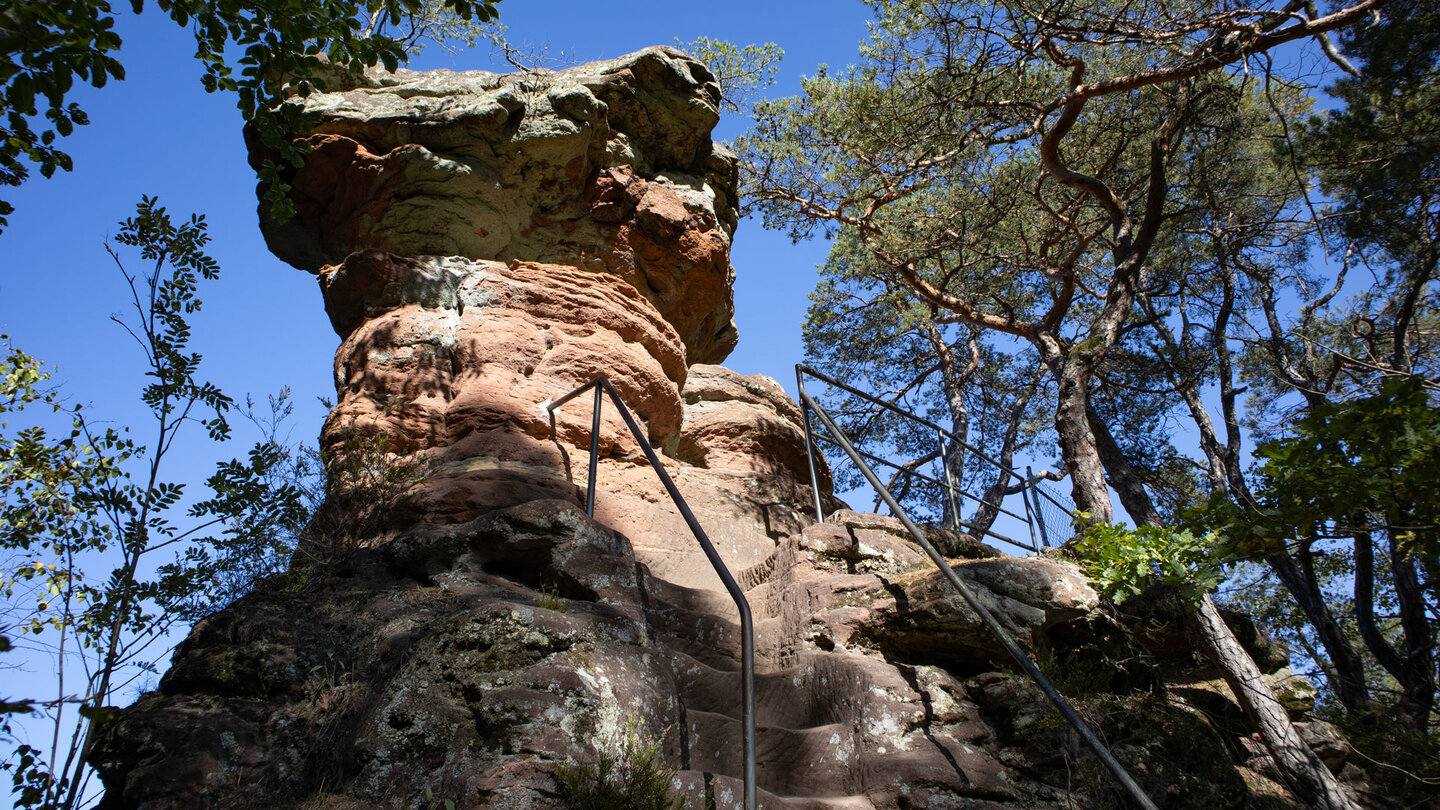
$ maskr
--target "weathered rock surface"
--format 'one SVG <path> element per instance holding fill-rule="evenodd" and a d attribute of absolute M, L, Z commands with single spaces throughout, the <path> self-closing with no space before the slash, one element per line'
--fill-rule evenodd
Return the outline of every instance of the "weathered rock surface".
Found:
<path fill-rule="evenodd" d="M 733 344 L 727 254 L 734 221 L 734 161 L 709 143 L 718 92 L 704 67 L 667 48 L 556 73 L 383 75 L 303 102 L 319 116 L 307 165 L 290 179 L 299 217 L 265 231 L 276 254 L 317 275 L 340 343 L 334 364 L 338 401 L 324 428 L 332 496 L 288 571 L 192 629 L 157 688 L 103 727 L 88 755 L 106 782 L 105 810 L 436 808 L 534 810 L 568 807 L 562 772 L 624 748 L 626 738 L 655 743 L 687 808 L 741 807 L 740 637 L 737 610 L 613 404 L 606 402 L 591 458 L 591 397 L 545 407 L 600 374 L 608 376 L 743 591 L 756 619 L 759 789 L 766 810 L 1117 807 L 1117 790 L 966 604 L 953 594 L 897 520 L 840 508 L 822 457 L 815 460 L 826 520 L 817 524 L 800 412 L 776 381 L 712 366 Z M 1044 663 L 1146 789 L 1169 807 L 1250 807 L 1273 772 L 1185 640 L 1182 625 L 1159 601 L 1137 614 L 1115 614 L 1069 562 L 1006 556 L 962 533 L 927 528 L 930 540 L 1019 644 Z M 1318 725 L 1308 732 L 1334 768 L 1347 767 L 1348 750 Z M 581 507 L 592 460 L 597 493 L 593 519 Z M 1305 689 L 1293 683 L 1294 710 L 1303 711 Z"/>
<path fill-rule="evenodd" d="M 231 608 L 199 624 L 180 648 L 158 689 L 109 724 L 92 757 L 109 787 L 106 807 L 420 808 L 447 799 L 464 808 L 565 808 L 556 768 L 617 749 L 626 733 L 655 741 L 675 770 L 673 786 L 689 807 L 740 807 L 738 632 L 715 590 L 680 586 L 637 564 L 628 540 L 566 502 L 537 500 L 454 525 L 418 524 L 323 571 L 294 572 L 266 583 Z M 759 783 L 765 808 L 1046 808 L 1107 806 L 1113 791 L 1031 683 L 1003 670 L 1003 652 L 977 638 L 963 609 L 944 597 L 925 598 L 935 577 L 896 545 L 880 570 L 852 574 L 849 559 L 804 551 L 811 537 L 858 527 L 822 523 L 776 544 L 773 558 L 741 575 L 758 624 Z M 1245 806 L 1246 778 L 1230 764 L 1233 739 L 1208 721 L 1219 693 L 1204 691 L 1203 714 L 1150 696 L 1100 693 L 1080 705 L 1108 737 L 1132 741 L 1116 751 L 1152 793 L 1183 789 L 1181 807 Z M 1050 560 L 992 557 L 960 562 L 965 577 L 1025 645 L 1038 653 L 1058 643 L 1044 623 L 1096 610 L 1093 594 L 1071 566 Z M 902 645 L 891 632 L 897 620 L 954 628 L 950 644 Z M 1345 751 L 1318 729 L 1311 736 L 1339 764 Z M 1255 774 L 1264 773 L 1264 753 L 1253 752 Z"/>
<path fill-rule="evenodd" d="M 737 220 L 736 159 L 710 141 L 709 133 L 718 120 L 719 88 L 706 67 L 671 48 L 657 47 L 621 58 L 565 70 L 499 74 L 481 71 L 372 73 L 351 90 L 313 94 L 298 103 L 320 121 L 303 139 L 311 149 L 304 166 L 287 177 L 297 214 L 283 226 L 268 219 L 268 206 L 261 206 L 262 226 L 271 249 L 286 262 L 311 273 L 341 263 L 354 251 L 368 248 L 402 256 L 457 256 L 477 260 L 525 261 L 568 265 L 586 272 L 615 274 L 647 298 L 682 337 L 691 362 L 719 362 L 736 343 L 729 248 Z M 251 152 L 257 167 L 267 153 L 257 146 Z"/>
<path fill-rule="evenodd" d="M 676 388 L 685 380 L 685 353 L 673 329 L 625 283 L 608 276 L 598 283 L 568 267 L 516 262 L 509 265 L 452 258 L 406 259 L 366 250 L 325 271 L 321 280 L 331 318 L 344 340 L 336 358 L 336 386 L 342 398 L 326 425 L 326 443 L 332 445 L 339 430 L 374 430 L 399 441 L 396 451 L 410 452 L 458 444 L 477 430 L 502 428 L 539 437 L 549 435 L 548 419 L 538 405 L 602 374 L 607 374 L 626 402 L 648 425 L 650 439 L 663 444 L 680 429 L 681 403 Z M 562 438 L 588 441 L 589 421 L 574 410 L 561 412 Z M 613 413 L 602 435 L 602 449 L 614 449 L 625 426 Z"/>
<path fill-rule="evenodd" d="M 775 380 L 760 375 L 742 376 L 721 366 L 692 365 L 681 393 L 686 405 L 685 424 L 676 453 L 678 458 L 699 467 L 762 475 L 787 475 L 797 480 L 809 480 L 802 416 L 798 407 Z M 829 473 L 822 459 L 818 459 L 822 487 L 830 488 Z"/>

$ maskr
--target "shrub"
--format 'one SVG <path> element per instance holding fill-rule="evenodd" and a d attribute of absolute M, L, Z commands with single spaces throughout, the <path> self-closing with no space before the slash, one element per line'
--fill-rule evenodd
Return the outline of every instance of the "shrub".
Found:
<path fill-rule="evenodd" d="M 575 810 L 679 810 L 683 805 L 681 797 L 672 797 L 671 786 L 675 771 L 664 762 L 660 742 L 643 739 L 633 720 L 626 728 L 618 754 L 602 750 L 594 762 L 566 762 L 558 767 L 557 774 L 566 797 L 567 806 Z"/>

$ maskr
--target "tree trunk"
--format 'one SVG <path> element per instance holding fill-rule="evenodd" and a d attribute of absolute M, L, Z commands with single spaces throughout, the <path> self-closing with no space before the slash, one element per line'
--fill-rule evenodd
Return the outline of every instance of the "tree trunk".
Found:
<path fill-rule="evenodd" d="M 1011 469 L 1020 420 L 1023 416 L 1024 400 L 1013 408 L 998 460 L 1003 467 L 995 471 L 991 483 L 984 492 L 967 528 L 977 533 L 988 532 L 999 514 L 1000 505 L 1010 490 Z"/>
<path fill-rule="evenodd" d="M 951 433 L 956 439 L 948 442 L 937 436 L 941 444 L 945 483 L 955 488 L 956 492 L 946 492 L 942 499 L 943 521 L 947 527 L 960 529 L 962 499 L 958 493 L 963 490 L 964 476 L 965 450 L 963 443 L 969 440 L 970 415 L 964 397 L 964 387 L 979 365 L 980 359 L 978 339 L 972 336 L 967 343 L 969 356 L 967 364 L 963 369 L 958 365 L 950 346 L 946 342 L 940 330 L 932 320 L 922 322 L 922 332 L 935 351 L 941 373 L 941 385 L 951 418 Z"/>
<path fill-rule="evenodd" d="M 1305 575 L 1286 551 L 1282 550 L 1267 557 L 1266 561 L 1300 608 L 1319 637 L 1332 666 L 1335 678 L 1333 684 L 1336 695 L 1347 709 L 1362 710 L 1370 704 L 1370 696 L 1365 682 L 1363 661 L 1336 621 L 1315 581 Z"/>
<path fill-rule="evenodd" d="M 1109 482 L 1119 495 L 1122 505 L 1137 525 L 1161 525 L 1162 521 L 1148 493 L 1144 487 L 1137 470 L 1131 465 L 1106 425 L 1093 408 L 1088 408 L 1087 416 Z"/>
<path fill-rule="evenodd" d="M 1436 690 L 1434 644 L 1424 598 L 1424 590 L 1420 583 L 1414 555 L 1407 553 L 1402 547 L 1396 526 L 1415 525 L 1408 515 L 1388 514 L 1390 563 L 1394 580 L 1395 597 L 1406 649 L 1400 681 L 1403 693 L 1399 707 L 1416 729 L 1425 729 L 1432 709 Z"/>
<path fill-rule="evenodd" d="M 1062 355 L 1051 365 L 1058 384 L 1055 424 L 1064 463 L 1072 485 L 1072 497 L 1077 510 L 1089 513 L 1091 523 L 1112 523 L 1114 518 L 1102 461 L 1088 417 L 1088 375 L 1079 362 L 1072 361 Z"/>
<path fill-rule="evenodd" d="M 951 430 L 954 440 L 946 441 L 942 435 L 935 437 L 941 446 L 942 454 L 941 460 L 944 470 L 942 478 L 948 486 L 954 487 L 954 491 L 945 493 L 942 499 L 943 517 L 946 526 L 959 530 L 963 500 L 959 493 L 964 491 L 965 442 L 969 440 L 969 414 L 963 398 L 962 379 L 953 379 L 948 374 L 944 379 L 945 396 L 951 416 Z"/>
<path fill-rule="evenodd" d="M 1000 504 L 1007 495 L 1017 490 L 1010 484 L 1014 453 L 1017 448 L 1020 428 L 1030 401 L 1038 389 L 1045 371 L 1043 366 L 1037 366 L 1026 389 L 1013 404 L 1010 411 L 998 458 L 1001 468 L 996 471 L 970 521 L 970 527 L 976 531 L 988 531 L 998 516 Z M 1024 477 L 1019 477 L 1019 491 L 1023 493 Z"/>
<path fill-rule="evenodd" d="M 1208 656 L 1218 667 L 1281 773 L 1297 796 L 1310 807 L 1322 810 L 1360 810 L 1359 804 L 1346 788 L 1341 785 L 1300 737 L 1284 708 L 1274 697 L 1260 672 L 1223 620 L 1212 600 L 1207 595 L 1189 619 Z"/>

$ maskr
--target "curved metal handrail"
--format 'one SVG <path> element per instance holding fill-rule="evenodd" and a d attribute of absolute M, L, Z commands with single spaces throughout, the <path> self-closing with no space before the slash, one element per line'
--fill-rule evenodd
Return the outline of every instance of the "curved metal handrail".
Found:
<path fill-rule="evenodd" d="M 812 409 L 833 439 L 843 450 L 910 533 L 946 579 L 1041 690 L 1136 803 L 1146 810 L 1156 810 L 1156 806 L 1065 699 L 1056 689 L 927 539 L 826 411 L 806 393 L 803 380 L 805 372 L 820 377 L 807 367 L 797 364 L 797 389 L 807 434 L 807 451 L 813 476 L 815 472 L 809 414 Z M 819 502 L 817 486 L 816 506 L 818 511 Z"/>
<path fill-rule="evenodd" d="M 797 379 L 802 375 L 808 375 L 910 421 L 934 431 L 943 439 L 963 447 L 967 452 L 1006 474 L 1007 483 L 1011 476 L 1020 479 L 1022 495 L 1027 513 L 1033 509 L 1029 499 L 1034 500 L 1034 509 L 1038 512 L 1039 500 L 1042 496 L 1063 514 L 1068 515 L 1074 510 L 1073 506 L 1061 502 L 1038 485 L 1038 480 L 1033 475 L 1021 476 L 1018 471 L 1004 464 L 945 428 L 917 414 L 905 410 L 894 403 L 885 401 L 838 380 L 805 364 L 797 364 Z M 958 488 L 952 483 L 940 485 L 949 492 L 983 503 L 988 503 Z M 998 504 L 989 504 L 1004 513 L 1030 524 L 1033 544 L 1034 525 L 1031 518 L 1020 516 L 1000 508 Z M 1009 538 L 987 531 L 986 533 L 1018 546 L 1023 545 Z M 805 426 L 807 436 L 813 435 L 808 419 Z M 818 514 L 821 510 L 818 495 L 815 504 Z M 1045 546 L 1051 545 L 1049 538 L 1044 536 Z M 1030 499 L 1023 497 L 1026 490 L 1030 493 Z M 942 465 L 947 474 L 949 468 Z M 1041 519 L 1042 535 L 1044 531 Z"/>
<path fill-rule="evenodd" d="M 586 514 L 594 518 L 599 431 L 604 393 L 609 396 L 687 524 L 736 605 L 740 616 L 741 638 L 744 807 L 748 810 L 757 810 L 754 687 L 754 660 L 753 621 L 748 602 L 739 586 L 660 461 L 638 424 L 606 376 L 600 375 L 590 382 L 551 402 L 541 403 L 549 415 L 552 438 L 556 435 L 555 410 L 593 386 L 595 393 L 592 418 L 586 501 Z"/>

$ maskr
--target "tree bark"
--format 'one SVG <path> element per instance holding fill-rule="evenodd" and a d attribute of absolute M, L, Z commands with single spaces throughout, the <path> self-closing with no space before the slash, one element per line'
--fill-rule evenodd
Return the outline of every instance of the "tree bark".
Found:
<path fill-rule="evenodd" d="M 941 437 L 943 456 L 941 461 L 948 476 L 948 483 L 958 489 L 963 486 L 964 477 L 965 449 L 963 443 L 969 440 L 970 415 L 964 399 L 964 387 L 979 365 L 980 360 L 978 339 L 972 336 L 967 343 L 970 358 L 963 369 L 957 364 L 954 354 L 933 320 L 925 320 L 922 324 L 922 333 L 935 349 L 941 373 L 942 388 L 951 417 L 953 441 L 945 442 Z M 953 528 L 960 528 L 960 499 L 957 493 L 947 492 L 942 499 L 944 525 Z"/>
<path fill-rule="evenodd" d="M 1078 511 L 1090 513 L 1089 521 L 1095 523 L 1113 523 L 1114 513 L 1105 478 L 1103 464 L 1096 441 L 1088 420 L 1088 378 L 1077 362 L 1063 363 L 1058 379 L 1058 399 L 1055 423 L 1064 462 L 1072 484 L 1072 498 Z"/>
<path fill-rule="evenodd" d="M 1377 624 L 1374 614 L 1374 561 L 1373 535 L 1368 531 L 1357 531 L 1354 538 L 1355 582 L 1355 611 L 1358 629 L 1362 639 L 1380 665 L 1399 682 L 1403 677 L 1403 661 L 1400 655 L 1384 637 Z"/>
<path fill-rule="evenodd" d="M 1339 626 L 1316 582 L 1305 574 L 1287 552 L 1283 550 L 1266 557 L 1266 561 L 1300 608 L 1319 637 L 1332 666 L 1335 677 L 1333 685 L 1337 696 L 1349 710 L 1362 710 L 1370 705 L 1370 696 L 1365 681 L 1363 660 Z"/>
<path fill-rule="evenodd" d="M 976 532 L 988 532 L 999 514 L 1000 504 L 1010 491 L 1011 471 L 1020 422 L 1029 399 L 1027 394 L 1020 402 L 1016 403 L 1012 409 L 998 460 L 1003 468 L 996 470 L 991 483 L 982 495 L 979 503 L 969 522 L 969 528 Z"/>
<path fill-rule="evenodd" d="M 1394 328 L 1391 364 L 1395 370 L 1405 373 L 1411 373 L 1411 363 L 1408 345 L 1408 331 L 1413 320 L 1417 303 L 1424 289 L 1440 264 L 1440 251 L 1432 250 L 1424 251 L 1422 257 L 1415 262 L 1415 267 L 1407 276 L 1406 291 L 1396 315 Z"/>
<path fill-rule="evenodd" d="M 1414 525 L 1407 515 L 1387 514 L 1390 558 L 1396 598 L 1406 650 L 1400 681 L 1403 693 L 1400 707 L 1415 728 L 1425 729 L 1433 706 L 1436 687 L 1433 640 L 1427 615 L 1423 589 L 1420 583 L 1414 556 L 1402 549 L 1396 526 Z"/>
<path fill-rule="evenodd" d="M 1001 468 L 996 471 L 991 483 L 984 492 L 969 522 L 969 528 L 978 532 L 988 531 L 998 517 L 1000 504 L 1007 495 L 1017 491 L 1023 492 L 1024 478 L 1020 476 L 1018 489 L 1010 484 L 1012 476 L 1014 453 L 1017 448 L 1020 428 L 1030 401 L 1038 389 L 1045 371 L 1043 366 L 1037 366 L 1028 386 L 1011 407 L 998 458 Z"/>
<path fill-rule="evenodd" d="M 1213 422 L 1203 403 L 1193 377 L 1188 378 L 1175 368 L 1177 361 L 1181 361 L 1190 350 L 1190 339 L 1185 335 L 1183 345 L 1157 311 L 1148 295 L 1137 295 L 1137 302 L 1151 322 L 1151 327 L 1164 343 L 1163 353 L 1155 346 L 1156 353 L 1165 363 L 1166 374 L 1172 387 L 1185 403 L 1199 432 L 1199 445 L 1207 460 L 1207 473 L 1209 488 L 1212 493 L 1224 493 L 1229 477 L 1226 454 L 1219 443 Z M 1228 374 L 1226 359 L 1218 350 L 1224 348 L 1224 339 L 1214 340 L 1222 385 Z M 1216 318 L 1215 334 L 1224 334 L 1228 303 L 1234 296 L 1228 296 Z"/>
<path fill-rule="evenodd" d="M 1226 439 L 1223 454 L 1226 480 L 1232 495 L 1239 503 L 1248 504 L 1253 501 L 1240 464 L 1241 438 L 1240 424 L 1236 404 L 1237 397 L 1244 389 L 1237 389 L 1234 382 L 1228 331 L 1228 324 L 1234 308 L 1235 298 L 1235 279 L 1233 269 L 1223 262 L 1223 293 L 1222 302 L 1216 318 L 1212 341 L 1217 363 L 1217 374 L 1219 381 L 1222 418 L 1225 425 Z"/>
<path fill-rule="evenodd" d="M 1321 810 L 1360 810 L 1360 805 L 1345 787 L 1341 785 L 1300 737 L 1284 708 L 1274 697 L 1258 669 L 1223 620 L 1212 600 L 1207 595 L 1189 619 L 1208 656 L 1218 667 L 1281 773 L 1297 796 L 1309 806 Z"/>
<path fill-rule="evenodd" d="M 1137 525 L 1162 525 L 1162 520 L 1142 482 L 1138 472 L 1126 457 L 1106 425 L 1093 408 L 1088 408 L 1087 416 L 1110 485 L 1114 487 L 1124 508 Z"/>

